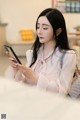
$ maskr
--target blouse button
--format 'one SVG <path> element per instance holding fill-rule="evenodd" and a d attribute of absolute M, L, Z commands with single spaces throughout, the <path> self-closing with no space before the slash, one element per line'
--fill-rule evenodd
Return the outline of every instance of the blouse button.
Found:
<path fill-rule="evenodd" d="M 41 61 L 41 64 L 43 64 L 43 61 Z"/>

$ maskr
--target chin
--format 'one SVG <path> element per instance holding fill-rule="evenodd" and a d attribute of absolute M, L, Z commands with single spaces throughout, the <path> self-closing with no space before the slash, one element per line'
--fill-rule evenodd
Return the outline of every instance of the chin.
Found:
<path fill-rule="evenodd" d="M 45 43 L 45 41 L 41 40 L 38 41 L 41 43 Z"/>

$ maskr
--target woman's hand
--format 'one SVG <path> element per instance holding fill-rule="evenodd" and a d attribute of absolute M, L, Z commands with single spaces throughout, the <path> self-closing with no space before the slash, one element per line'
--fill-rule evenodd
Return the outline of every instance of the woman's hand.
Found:
<path fill-rule="evenodd" d="M 18 70 L 17 66 L 17 62 L 13 57 L 9 57 L 10 62 L 12 67 L 13 67 L 13 69 L 17 71 Z"/>
<path fill-rule="evenodd" d="M 35 72 L 33 72 L 31 68 L 18 64 L 17 65 L 18 70 L 20 70 L 23 74 L 25 77 L 25 81 L 23 82 L 26 82 L 30 84 L 37 84 L 38 76 Z"/>

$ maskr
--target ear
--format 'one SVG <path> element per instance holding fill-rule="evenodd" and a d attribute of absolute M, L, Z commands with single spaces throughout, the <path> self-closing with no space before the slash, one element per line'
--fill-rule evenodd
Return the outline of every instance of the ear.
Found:
<path fill-rule="evenodd" d="M 62 32 L 62 28 L 58 28 L 56 31 L 56 36 L 57 36 Z"/>

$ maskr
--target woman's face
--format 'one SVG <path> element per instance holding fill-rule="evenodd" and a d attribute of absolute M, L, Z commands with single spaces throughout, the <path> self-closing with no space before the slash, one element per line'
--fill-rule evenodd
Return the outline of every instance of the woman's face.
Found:
<path fill-rule="evenodd" d="M 51 41 L 55 41 L 54 40 L 53 32 L 54 32 L 52 27 L 48 20 L 45 16 L 41 16 L 38 20 L 37 25 L 37 34 L 39 38 L 40 43 L 46 43 Z"/>

